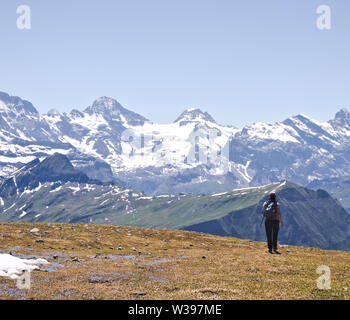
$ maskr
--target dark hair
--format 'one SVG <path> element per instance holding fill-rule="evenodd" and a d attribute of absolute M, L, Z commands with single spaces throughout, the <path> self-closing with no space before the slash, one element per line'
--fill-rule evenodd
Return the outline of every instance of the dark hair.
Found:
<path fill-rule="evenodd" d="M 276 202 L 276 193 L 273 192 L 269 194 L 269 200 L 275 202 Z"/>

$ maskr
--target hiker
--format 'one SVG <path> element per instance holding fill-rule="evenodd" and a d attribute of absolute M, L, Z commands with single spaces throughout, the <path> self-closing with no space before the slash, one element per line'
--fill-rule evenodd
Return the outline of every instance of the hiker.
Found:
<path fill-rule="evenodd" d="M 265 218 L 266 218 L 265 223 L 265 227 L 267 239 L 268 247 L 268 252 L 272 254 L 273 253 L 280 254 L 277 249 L 277 242 L 279 229 L 279 225 L 281 222 L 281 226 L 284 227 L 284 225 L 281 214 L 280 209 L 280 204 L 277 202 L 276 195 L 273 191 L 269 196 L 269 199 L 263 204 L 262 213 Z"/>

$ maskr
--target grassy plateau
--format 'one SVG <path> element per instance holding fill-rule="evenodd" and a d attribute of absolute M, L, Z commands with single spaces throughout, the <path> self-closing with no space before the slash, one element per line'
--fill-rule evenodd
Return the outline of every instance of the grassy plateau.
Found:
<path fill-rule="evenodd" d="M 184 231 L 121 226 L 112 226 L 85 224 L 30 223 L 0 223 L 0 253 L 10 253 L 17 257 L 26 258 L 43 258 L 49 261 L 51 265 L 44 265 L 31 273 L 31 289 L 18 289 L 15 280 L 0 277 L 0 299 L 6 299 L 246 299 L 350 299 L 350 252 L 334 251 L 292 246 L 284 246 L 280 248 L 281 255 L 269 254 L 265 243 Z M 315 271 L 321 265 L 327 265 L 331 271 L 331 289 L 327 290 L 317 289 L 317 280 L 321 275 Z M 40 232 L 29 232 L 36 227 Z"/>

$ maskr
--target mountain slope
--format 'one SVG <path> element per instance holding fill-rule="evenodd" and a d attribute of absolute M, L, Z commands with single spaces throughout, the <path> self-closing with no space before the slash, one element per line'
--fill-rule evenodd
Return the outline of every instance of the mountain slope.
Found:
<path fill-rule="evenodd" d="M 125 215 L 108 216 L 112 223 L 128 225 L 160 227 L 189 230 L 227 236 L 231 236 L 260 241 L 264 241 L 266 237 L 264 227 L 260 226 L 262 205 L 270 192 L 276 191 L 281 205 L 285 228 L 281 231 L 279 239 L 281 243 L 332 249 L 350 250 L 350 217 L 342 206 L 326 192 L 322 190 L 314 191 L 307 189 L 289 182 L 281 182 L 262 187 L 246 189 L 206 196 L 188 196 L 182 197 L 171 196 L 158 198 L 140 208 L 136 207 L 132 217 Z"/>
<path fill-rule="evenodd" d="M 282 212 L 286 226 L 281 232 L 280 239 L 282 243 L 333 249 L 350 250 L 350 216 L 341 205 L 323 190 L 313 191 L 286 181 L 270 184 L 265 186 L 235 190 L 218 194 L 204 195 L 164 195 L 153 197 L 148 197 L 141 193 L 115 185 L 93 180 L 71 167 L 66 157 L 55 155 L 41 162 L 36 161 L 29 164 L 10 178 L 4 181 L 0 187 L 0 221 L 21 221 L 110 224 L 190 230 L 262 241 L 265 240 L 264 228 L 260 226 L 262 205 L 270 192 L 276 191 L 282 208 Z M 63 166 L 57 165 L 58 170 L 51 175 L 46 174 L 51 171 L 44 169 L 44 176 L 39 168 L 49 168 L 58 161 L 63 161 Z"/>
<path fill-rule="evenodd" d="M 56 153 L 43 160 L 35 159 L 15 172 L 12 176 L 2 181 L 0 185 L 0 220 L 3 221 L 57 221 L 74 222 L 80 220 L 82 216 L 86 217 L 90 214 L 91 216 L 99 214 L 99 209 L 107 208 L 109 210 L 119 207 L 119 203 L 109 206 L 100 203 L 106 200 L 112 202 L 128 203 L 129 190 L 117 186 L 114 182 L 104 183 L 98 180 L 91 179 L 85 174 L 74 168 L 66 156 Z M 134 195 L 140 195 L 135 192 Z"/>
<path fill-rule="evenodd" d="M 88 176 L 80 171 L 74 168 L 66 156 L 56 153 L 53 155 L 48 157 L 41 162 L 37 158 L 20 169 L 16 171 L 12 177 L 4 180 L 0 186 L 0 197 L 8 198 L 18 194 L 26 190 L 31 190 L 39 187 L 41 183 L 52 182 L 58 182 L 62 183 L 69 182 L 87 183 L 94 184 L 102 184 L 102 182 L 88 178 Z"/>
<path fill-rule="evenodd" d="M 287 183 L 277 191 L 277 196 L 281 205 L 281 212 L 286 226 L 280 230 L 279 240 L 281 243 L 332 249 L 349 250 L 350 239 L 349 216 L 343 207 L 326 192 L 322 190 L 313 191 L 291 183 Z M 183 229 L 189 230 L 206 232 L 209 230 L 216 230 L 209 233 L 228 236 L 228 235 L 255 240 L 262 241 L 266 238 L 264 228 L 260 227 L 256 218 L 261 211 L 262 204 L 266 197 L 265 197 L 252 206 L 240 209 L 220 218 L 189 226 Z"/>
<path fill-rule="evenodd" d="M 347 211 L 350 213 L 350 176 L 345 177 L 329 178 L 320 180 L 316 179 L 307 185 L 307 188 L 314 189 L 321 189 L 325 190 L 330 193 L 333 197 L 337 198 Z"/>

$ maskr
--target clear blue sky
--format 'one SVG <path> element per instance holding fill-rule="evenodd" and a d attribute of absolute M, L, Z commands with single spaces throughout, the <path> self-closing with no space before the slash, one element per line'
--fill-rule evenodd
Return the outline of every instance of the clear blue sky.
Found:
<path fill-rule="evenodd" d="M 0 0 L 0 90 L 26 99 L 32 102 L 42 114 L 52 108 L 64 112 L 73 108 L 84 109 L 98 97 L 106 95 L 117 99 L 123 106 L 141 114 L 153 121 L 163 123 L 172 122 L 186 107 L 198 107 L 210 113 L 221 124 L 231 124 L 239 127 L 259 121 L 280 121 L 294 114 L 303 113 L 322 121 L 329 120 L 342 107 L 350 108 L 350 0 L 210 0 L 83 0 Z M 332 29 L 321 31 L 316 27 L 316 8 L 324 3 L 332 8 Z M 32 12 L 32 29 L 20 31 L 16 26 L 17 15 L 16 10 L 19 4 L 30 5 Z"/>

